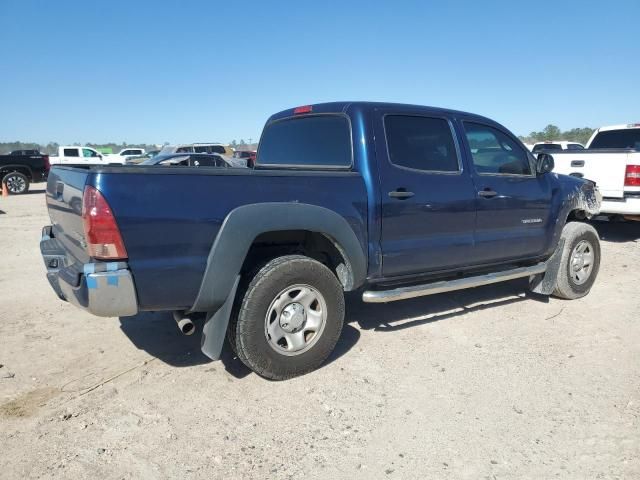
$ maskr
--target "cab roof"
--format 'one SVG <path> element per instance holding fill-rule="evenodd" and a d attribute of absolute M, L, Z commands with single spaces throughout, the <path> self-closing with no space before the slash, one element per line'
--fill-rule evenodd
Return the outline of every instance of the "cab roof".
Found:
<path fill-rule="evenodd" d="M 290 117 L 296 114 L 311 113 L 347 113 L 360 110 L 360 111 L 369 112 L 376 110 L 391 110 L 393 109 L 418 111 L 429 114 L 463 117 L 470 119 L 474 119 L 485 122 L 496 124 L 496 122 L 486 117 L 466 112 L 451 109 L 411 104 L 383 102 L 349 101 L 339 101 L 304 105 L 287 109 L 279 112 L 271 116 L 267 123 L 279 119 Z"/>

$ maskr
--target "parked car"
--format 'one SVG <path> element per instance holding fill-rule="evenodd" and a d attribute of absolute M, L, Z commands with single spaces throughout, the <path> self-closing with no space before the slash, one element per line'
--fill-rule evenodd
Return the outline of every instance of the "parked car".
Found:
<path fill-rule="evenodd" d="M 153 151 L 149 151 L 142 155 L 130 157 L 127 157 L 125 163 L 128 164 L 139 164 L 143 162 L 148 159 L 152 158 L 159 154 L 160 152 L 159 150 L 155 150 Z"/>
<path fill-rule="evenodd" d="M 591 180 L 596 183 L 603 197 L 601 213 L 613 218 L 622 217 L 628 220 L 640 221 L 640 124 L 627 124 L 599 128 L 593 134 L 584 150 L 572 152 L 567 151 L 553 152 L 557 172 Z"/>
<path fill-rule="evenodd" d="M 124 148 L 120 152 L 116 154 L 112 154 L 104 155 L 105 159 L 110 162 L 125 163 L 128 158 L 141 156 L 145 155 L 145 149 L 141 148 Z"/>
<path fill-rule="evenodd" d="M 255 165 L 257 151 L 242 151 L 236 150 L 233 155 L 234 159 L 242 160 L 246 162 L 247 166 L 253 168 Z"/>
<path fill-rule="evenodd" d="M 160 152 L 164 154 L 173 153 L 212 153 L 225 155 L 229 156 L 233 156 L 233 151 L 230 146 L 219 143 L 194 143 L 192 144 L 167 145 L 162 148 Z"/>
<path fill-rule="evenodd" d="M 541 152 L 553 152 L 565 150 L 569 150 L 573 151 L 578 150 L 584 150 L 585 146 L 577 142 L 561 141 L 545 141 L 543 142 L 538 142 L 534 144 L 531 150 L 534 154 Z"/>
<path fill-rule="evenodd" d="M 124 164 L 126 160 L 125 157 L 118 155 L 104 155 L 94 149 L 89 147 L 71 146 L 60 146 L 58 149 L 58 155 L 50 157 L 50 162 L 52 165 L 57 164 L 75 164 L 96 165 L 119 164 Z"/>
<path fill-rule="evenodd" d="M 332 352 L 344 325 L 344 291 L 360 291 L 364 302 L 390 302 L 527 276 L 532 291 L 572 299 L 587 295 L 597 276 L 600 259 L 599 237 L 591 225 L 573 220 L 597 214 L 599 197 L 592 183 L 574 177 L 552 174 L 553 158 L 543 153 L 536 160 L 509 130 L 488 118 L 462 112 L 411 105 L 336 102 L 288 109 L 272 116 L 263 130 L 255 169 L 159 168 L 155 166 L 121 167 L 54 167 L 50 173 L 46 197 L 52 224 L 44 228 L 40 246 L 51 285 L 60 297 L 96 315 L 110 317 L 134 315 L 140 311 L 170 310 L 184 333 L 193 332 L 198 315 L 205 315 L 201 350 L 212 359 L 219 358 L 225 335 L 240 359 L 258 374 L 271 379 L 284 379 L 315 370 Z M 72 187 L 82 208 L 71 209 L 62 192 Z"/>
<path fill-rule="evenodd" d="M 26 193 L 29 189 L 30 183 L 35 183 L 45 181 L 50 168 L 49 156 L 36 150 L 20 150 L 14 151 L 7 155 L 0 155 L 0 180 L 6 185 L 7 189 L 10 194 L 21 194 Z"/>
<path fill-rule="evenodd" d="M 201 167 L 208 166 L 228 168 L 232 166 L 220 155 L 212 154 L 199 154 L 191 153 L 187 154 L 181 153 L 176 154 L 162 154 L 145 160 L 139 164 L 143 166 L 155 165 L 168 166 L 190 166 Z"/>

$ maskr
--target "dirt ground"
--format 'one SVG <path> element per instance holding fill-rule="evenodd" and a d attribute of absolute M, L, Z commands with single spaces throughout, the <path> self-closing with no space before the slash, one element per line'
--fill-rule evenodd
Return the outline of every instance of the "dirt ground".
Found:
<path fill-rule="evenodd" d="M 38 246 L 41 227 L 48 223 L 41 185 L 25 196 L 0 198 L 0 244 L 4 253 L 0 287 L 0 478 L 95 478 L 122 479 L 177 478 L 459 479 L 540 478 L 640 478 L 640 224 L 593 223 L 602 235 L 603 264 L 590 296 L 573 302 L 528 295 L 523 280 L 387 305 L 364 305 L 355 296 L 347 299 L 347 320 L 341 341 L 330 362 L 314 373 L 286 382 L 267 382 L 249 371 L 227 351 L 222 361 L 212 362 L 199 352 L 199 335 L 182 337 L 169 313 L 145 313 L 132 318 L 100 319 L 57 300 L 46 280 Z"/>

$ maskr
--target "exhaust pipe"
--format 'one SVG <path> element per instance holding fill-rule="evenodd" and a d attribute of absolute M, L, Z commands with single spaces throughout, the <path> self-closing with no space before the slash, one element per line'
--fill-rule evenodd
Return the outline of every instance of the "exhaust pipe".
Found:
<path fill-rule="evenodd" d="M 185 335 L 189 335 L 193 334 L 195 330 L 195 326 L 191 318 L 187 315 L 186 315 L 184 311 L 174 311 L 173 316 L 181 333 Z"/>

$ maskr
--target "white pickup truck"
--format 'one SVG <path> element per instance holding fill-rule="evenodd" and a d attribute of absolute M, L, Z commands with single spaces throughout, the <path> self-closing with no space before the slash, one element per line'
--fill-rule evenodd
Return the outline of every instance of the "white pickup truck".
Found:
<path fill-rule="evenodd" d="M 60 146 L 58 149 L 58 156 L 50 156 L 50 164 L 76 164 L 97 165 L 120 164 L 125 164 L 126 157 L 117 155 L 109 156 L 104 155 L 94 149 L 89 147 L 71 146 Z"/>
<path fill-rule="evenodd" d="M 134 157 L 141 156 L 145 154 L 145 149 L 139 148 L 126 148 L 115 154 L 110 154 L 104 155 L 105 159 L 106 160 L 111 163 L 125 163 L 128 158 Z"/>
<path fill-rule="evenodd" d="M 580 177 L 595 182 L 603 198 L 600 213 L 612 217 L 623 217 L 628 220 L 635 220 L 640 221 L 640 123 L 636 124 L 618 125 L 599 128 L 593 133 L 584 150 L 564 151 L 557 151 L 551 152 L 555 162 L 554 172 Z"/>

